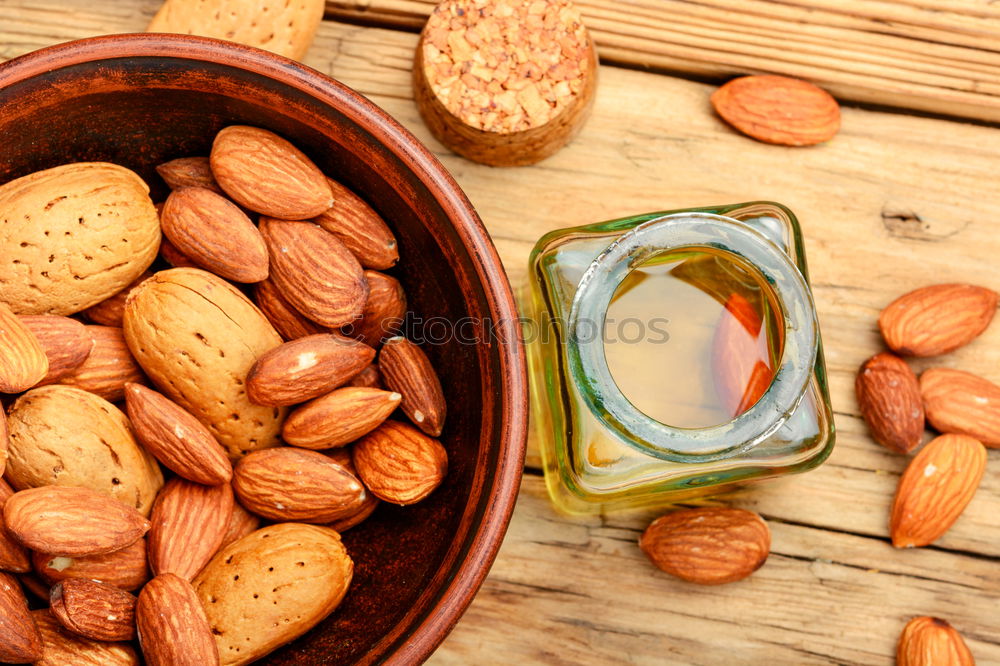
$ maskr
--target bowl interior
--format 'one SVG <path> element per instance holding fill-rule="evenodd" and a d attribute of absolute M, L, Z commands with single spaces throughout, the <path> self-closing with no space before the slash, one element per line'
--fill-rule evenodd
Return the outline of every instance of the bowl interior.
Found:
<path fill-rule="evenodd" d="M 307 69 L 268 54 L 209 40 L 163 36 L 118 36 L 54 47 L 0 66 L 0 183 L 40 169 L 75 161 L 111 161 L 134 169 L 151 184 L 154 202 L 164 199 L 167 190 L 152 167 L 172 158 L 208 154 L 213 134 L 228 124 L 248 124 L 274 130 L 301 148 L 327 173 L 363 196 L 389 223 L 400 241 L 401 264 L 389 272 L 403 282 L 413 314 L 424 319 L 411 329 L 425 337 L 424 347 L 441 376 L 450 411 L 442 440 L 449 453 L 449 473 L 442 487 L 425 501 L 410 507 L 380 506 L 369 520 L 343 536 L 356 565 L 353 585 L 341 607 L 316 629 L 270 656 L 266 663 L 289 664 L 373 662 L 387 658 L 408 662 L 425 657 L 454 624 L 486 572 L 505 529 L 518 485 L 525 419 L 523 369 L 516 333 L 500 331 L 491 344 L 472 344 L 474 335 L 489 333 L 491 321 L 514 316 L 510 290 L 491 244 L 467 201 L 437 162 L 409 135 L 367 101 Z M 452 334 L 456 322 L 467 322 L 464 341 Z"/>

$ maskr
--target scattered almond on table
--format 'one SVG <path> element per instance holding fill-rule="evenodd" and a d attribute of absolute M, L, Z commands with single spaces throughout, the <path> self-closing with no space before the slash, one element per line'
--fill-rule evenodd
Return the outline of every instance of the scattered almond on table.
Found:
<path fill-rule="evenodd" d="M 449 454 L 437 438 L 445 427 L 445 394 L 426 351 L 399 334 L 408 303 L 402 285 L 387 273 L 400 258 L 393 232 L 368 203 L 325 175 L 303 152 L 278 135 L 254 127 L 232 126 L 218 133 L 210 156 L 172 159 L 157 170 L 173 190 L 162 207 L 153 206 L 146 184 L 124 167 L 100 163 L 69 164 L 0 185 L 0 202 L 16 213 L 0 229 L 0 393 L 19 394 L 0 416 L 0 660 L 19 662 L 135 664 L 139 659 L 129 642 L 136 636 L 146 662 L 152 665 L 249 663 L 305 633 L 337 608 L 351 584 L 354 565 L 338 534 L 369 518 L 382 501 L 408 506 L 429 496 L 446 478 Z M 28 612 L 26 589 L 50 608 Z"/>

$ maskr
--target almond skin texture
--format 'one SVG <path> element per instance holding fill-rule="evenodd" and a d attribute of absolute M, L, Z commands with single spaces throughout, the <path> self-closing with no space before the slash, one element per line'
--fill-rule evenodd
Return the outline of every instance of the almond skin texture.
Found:
<path fill-rule="evenodd" d="M 325 328 L 302 315 L 289 304 L 280 293 L 271 280 L 265 280 L 254 286 L 255 302 L 280 335 L 287 341 L 307 336 L 330 332 Z"/>
<path fill-rule="evenodd" d="M 41 661 L 35 662 L 36 666 L 139 666 L 140 662 L 137 653 L 129 643 L 96 641 L 80 636 L 65 629 L 55 618 L 49 610 L 35 610 L 32 614 L 42 637 L 44 655 Z"/>
<path fill-rule="evenodd" d="M 0 186 L 0 205 L 5 223 L 0 226 L 0 300 L 20 314 L 73 314 L 107 299 L 131 284 L 155 260 L 160 240 L 159 220 L 146 184 L 136 173 L 115 164 L 78 162 L 36 172 Z"/>
<path fill-rule="evenodd" d="M 955 433 L 968 435 L 991 447 L 1000 447 L 1000 386 L 974 374 L 948 368 L 931 368 L 922 373 L 920 380 L 920 389 L 928 420 L 934 428 L 944 433 Z"/>
<path fill-rule="evenodd" d="M 0 405 L 0 476 L 1 478 L 5 470 L 8 457 L 9 445 L 9 431 L 7 423 L 7 419 L 5 411 L 2 405 Z M 0 502 L 2 502 L 2 495 L 0 495 Z"/>
<path fill-rule="evenodd" d="M 216 182 L 211 170 L 209 157 L 188 157 L 171 160 L 156 167 L 156 171 L 166 183 L 170 189 L 175 190 L 185 187 L 196 187 L 205 188 L 222 195 L 222 191 Z"/>
<path fill-rule="evenodd" d="M 329 528 L 293 523 L 284 523 L 263 528 L 222 549 L 194 582 L 194 587 L 203 606 L 214 634 L 223 665 L 247 664 L 302 635 L 334 611 L 346 593 L 353 576 L 353 563 L 342 544 L 338 533 Z"/>
<path fill-rule="evenodd" d="M 153 275 L 148 271 L 144 271 L 139 277 L 124 289 L 113 296 L 83 311 L 84 316 L 92 323 L 105 326 L 121 327 L 124 313 L 124 307 L 128 294 L 133 288 Z"/>
<path fill-rule="evenodd" d="M 413 504 L 425 498 L 440 485 L 447 473 L 448 462 L 446 449 L 439 442 L 407 424 L 395 421 L 387 421 L 357 442 L 353 450 L 353 461 L 359 475 L 366 488 L 378 498 L 397 505 Z"/>
<path fill-rule="evenodd" d="M 337 328 L 351 323 L 362 316 L 369 289 L 362 267 L 351 253 L 336 237 L 310 222 L 293 222 L 263 217 L 258 224 L 267 245 L 270 259 L 271 278 L 285 300 L 304 316 L 328 328 Z"/>
<path fill-rule="evenodd" d="M 14 492 L 4 480 L 0 477 L 0 571 L 4 571 L 16 573 L 25 573 L 31 571 L 31 562 L 28 551 L 21 545 L 7 529 L 3 517 L 3 508 L 7 500 Z"/>
<path fill-rule="evenodd" d="M 394 278 L 376 271 L 367 270 L 364 275 L 369 286 L 369 293 L 360 322 L 349 324 L 343 331 L 350 336 L 374 347 L 379 347 L 385 339 L 394 336 L 400 330 L 407 312 L 407 300 L 401 284 Z"/>
<path fill-rule="evenodd" d="M 773 75 L 760 75 L 737 78 L 726 83 L 712 94 L 711 103 L 718 114 L 728 123 L 741 132 L 761 142 L 790 146 L 806 146 L 818 144 L 832 139 L 840 128 L 840 109 L 835 99 L 823 89 L 803 80 Z"/>
<path fill-rule="evenodd" d="M 211 169 L 219 186 L 237 203 L 259 214 L 286 220 L 303 220 L 318 216 L 333 205 L 333 195 L 325 176 L 309 158 L 289 142 L 276 134 L 260 128 L 236 125 L 223 128 L 215 138 L 210 157 Z"/>
<path fill-rule="evenodd" d="M 7 500 L 4 509 L 4 518 L 8 529 L 19 542 L 33 550 L 70 556 L 87 556 L 108 553 L 127 547 L 141 538 L 149 529 L 150 523 L 134 509 L 117 500 L 90 489 L 58 486 L 47 486 L 17 492 Z"/>
<path fill-rule="evenodd" d="M 896 666 L 975 666 L 974 657 L 961 636 L 947 621 L 937 618 L 923 616 L 914 618 L 908 622 L 901 633 L 897 647 Z"/>
<path fill-rule="evenodd" d="M 347 383 L 347 386 L 351 386 L 383 389 L 384 387 L 378 367 L 377 363 L 373 362 Z"/>
<path fill-rule="evenodd" d="M 282 434 L 284 441 L 294 446 L 315 450 L 326 449 L 345 445 L 368 433 L 387 419 L 400 403 L 400 394 L 373 388 L 343 387 L 317 398 L 293 410 L 285 421 Z"/>
<path fill-rule="evenodd" d="M 281 447 L 249 454 L 236 465 L 233 486 L 241 504 L 255 514 L 275 521 L 295 521 L 320 524 L 329 523 L 354 513 L 365 502 L 366 490 L 355 476 L 321 453 L 289 447 Z"/>
<path fill-rule="evenodd" d="M 126 341 L 141 366 L 163 394 L 189 412 L 209 429 L 233 461 L 252 450 L 276 446 L 285 410 L 253 405 L 246 396 L 245 377 L 259 357 L 283 341 L 260 311 L 237 289 L 217 276 L 199 269 L 179 268 L 159 272 L 134 290 L 127 302 L 124 323 Z"/>
<path fill-rule="evenodd" d="M 144 515 L 148 515 L 156 495 L 163 484 L 163 475 L 155 459 L 135 441 L 128 419 L 114 405 L 91 393 L 70 386 L 52 385 L 31 390 L 20 397 L 9 412 L 10 444 L 7 479 L 18 490 L 50 485 L 85 487 L 103 493 L 130 505 Z"/>
<path fill-rule="evenodd" d="M 129 383 L 141 383 L 145 381 L 145 376 L 128 348 L 121 328 L 108 326 L 88 326 L 87 330 L 94 342 L 93 349 L 84 362 L 61 378 L 58 383 L 82 389 L 99 396 L 110 402 L 120 402 L 124 397 L 125 385 Z"/>
<path fill-rule="evenodd" d="M 258 282 L 268 277 L 268 253 L 262 237 L 256 227 L 241 209 L 224 197 L 206 188 L 185 187 L 172 191 L 166 200 L 161 217 L 162 230 L 173 246 L 198 265 L 224 278 L 243 283 Z"/>
<path fill-rule="evenodd" d="M 639 541 L 640 548 L 659 569 L 686 581 L 706 585 L 724 584 L 744 579 L 762 566 L 769 555 L 771 538 L 769 528 L 759 515 L 746 510 L 721 507 L 704 507 L 671 512 L 653 521 L 645 531 Z"/>
<path fill-rule="evenodd" d="M 236 501 L 234 501 L 232 514 L 224 536 L 220 548 L 224 548 L 230 544 L 255 531 L 260 527 L 260 518 L 249 512 Z"/>
<path fill-rule="evenodd" d="M 137 632 L 145 661 L 150 666 L 209 666 L 220 663 L 218 649 L 202 604 L 190 583 L 183 578 L 167 573 L 155 577 L 145 586 L 140 594 L 136 610 Z"/>
<path fill-rule="evenodd" d="M 154 575 L 172 573 L 190 581 L 211 559 L 219 549 L 225 536 L 233 510 L 233 492 L 230 485 L 206 486 L 176 478 L 168 482 L 159 495 L 150 519 L 151 526 L 148 538 L 148 554 L 150 567 Z"/>
<path fill-rule="evenodd" d="M 950 352 L 970 342 L 977 337 L 988 327 L 996 311 L 998 294 L 990 289 L 967 284 L 942 284 L 921 288 L 903 295 L 884 309 L 879 318 L 879 327 L 888 346 L 901 355 L 924 357 L 940 355 Z"/>
<path fill-rule="evenodd" d="M 86 579 L 71 579 L 53 586 L 50 595 L 51 611 L 57 620 L 68 630 L 83 637 L 101 641 L 129 641 L 135 637 L 135 613 L 136 597 L 113 586 Z"/>
<path fill-rule="evenodd" d="M 94 339 L 88 331 L 84 324 L 74 319 L 57 315 L 23 315 L 18 318 L 35 337 L 48 360 L 48 372 L 37 385 L 46 385 L 57 381 L 81 365 L 90 354 L 94 346 Z"/>
<path fill-rule="evenodd" d="M 333 205 L 314 220 L 318 225 L 338 238 L 352 253 L 365 268 L 384 270 L 395 265 L 399 258 L 397 241 L 385 222 L 367 203 L 342 184 L 328 179 L 334 198 Z"/>
<path fill-rule="evenodd" d="M 110 553 L 85 557 L 72 557 L 36 552 L 32 553 L 32 562 L 35 572 L 49 585 L 72 579 L 87 579 L 105 583 L 126 591 L 130 591 L 140 588 L 149 578 L 147 562 L 147 548 L 145 539 L 139 539 L 130 546 Z"/>
<path fill-rule="evenodd" d="M 358 373 L 374 359 L 375 352 L 371 347 L 337 334 L 321 334 L 298 339 L 283 344 L 263 354 L 250 370 L 246 380 L 246 390 L 250 401 L 259 405 L 292 405 L 325 394 L 343 384 Z"/>
<path fill-rule="evenodd" d="M 446 405 L 441 384 L 427 356 L 418 346 L 401 336 L 396 336 L 386 341 L 379 354 L 379 369 L 386 386 L 390 389 L 402 395 L 401 407 L 404 413 L 422 430 L 427 434 L 436 437 L 441 435 L 446 415 Z"/>
<path fill-rule="evenodd" d="M 8 573 L 0 572 L 0 661 L 7 663 L 29 663 L 38 661 L 42 655 L 42 638 L 30 612 L 19 582 L 14 576 Z"/>
<path fill-rule="evenodd" d="M 893 545 L 899 549 L 931 544 L 944 534 L 959 517 L 974 495 L 984 472 L 987 456 L 985 447 L 975 439 L 964 435 L 947 434 L 938 437 L 929 443 L 915 456 L 901 476 L 893 504 L 890 521 L 890 531 Z"/>
<path fill-rule="evenodd" d="M 0 393 L 19 393 L 41 382 L 47 375 L 49 368 L 48 360 L 44 351 L 37 338 L 11 310 L 8 306 L 0 301 Z"/>
<path fill-rule="evenodd" d="M 924 409 L 917 377 L 903 359 L 885 351 L 870 358 L 861 366 L 855 382 L 856 395 L 860 409 L 874 439 L 891 450 L 907 454 L 920 444 L 924 430 Z"/>
<path fill-rule="evenodd" d="M 181 477 L 200 484 L 213 485 L 228 483 L 232 477 L 232 466 L 225 451 L 212 434 L 205 426 L 184 409 L 161 394 L 143 386 L 129 383 L 125 386 L 127 413 L 137 438 L 154 457 Z"/>

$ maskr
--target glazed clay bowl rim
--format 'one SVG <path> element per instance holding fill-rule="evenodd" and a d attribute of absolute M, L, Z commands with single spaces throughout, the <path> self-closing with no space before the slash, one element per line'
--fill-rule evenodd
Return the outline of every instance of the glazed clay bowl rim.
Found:
<path fill-rule="evenodd" d="M 481 496 L 464 548 L 426 611 L 405 629 L 388 645 L 383 646 L 385 664 L 419 663 L 429 657 L 459 620 L 481 586 L 503 541 L 516 501 L 523 468 L 527 433 L 527 382 L 525 357 L 519 325 L 517 311 L 510 284 L 489 234 L 463 191 L 442 164 L 419 140 L 381 108 L 347 86 L 301 63 L 255 48 L 214 39 L 184 35 L 136 33 L 88 38 L 46 47 L 0 64 L 0 89 L 61 69 L 89 62 L 149 57 L 189 60 L 249 71 L 305 93 L 367 131 L 409 169 L 431 194 L 446 215 L 470 257 L 490 315 L 505 325 L 497 328 L 498 342 L 493 345 L 499 360 L 499 422 L 494 429 L 499 445 L 496 467 L 491 470 L 492 488 Z"/>

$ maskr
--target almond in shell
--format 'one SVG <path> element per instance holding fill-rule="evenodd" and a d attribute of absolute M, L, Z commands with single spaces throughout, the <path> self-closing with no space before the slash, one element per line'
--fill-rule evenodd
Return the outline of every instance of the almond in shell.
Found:
<path fill-rule="evenodd" d="M 975 660 L 960 633 L 946 621 L 938 618 L 923 616 L 914 618 L 908 622 L 901 633 L 897 647 L 896 666 L 975 666 Z"/>
<path fill-rule="evenodd" d="M 965 435 L 945 434 L 931 441 L 914 457 L 900 478 L 891 512 L 890 531 L 893 545 L 898 548 L 928 545 L 942 536 L 958 518 L 975 494 L 985 469 L 987 454 L 985 447 L 978 441 Z"/>
<path fill-rule="evenodd" d="M 291 445 L 314 450 L 325 449 L 346 445 L 371 431 L 387 419 L 400 403 L 401 394 L 374 388 L 342 387 L 292 410 L 284 424 L 282 434 L 284 440 Z"/>
<path fill-rule="evenodd" d="M 353 462 L 359 476 L 367 489 L 381 500 L 398 505 L 407 505 L 415 503 L 427 497 L 440 485 L 447 473 L 448 463 L 447 453 L 441 443 L 408 424 L 389 420 L 358 441 L 353 447 Z"/>
<path fill-rule="evenodd" d="M 880 315 L 879 324 L 883 337 L 890 348 L 902 355 L 923 357 L 941 355 L 952 351 L 970 342 L 981 334 L 990 324 L 997 307 L 998 294 L 990 289 L 968 284 L 939 284 L 925 287 L 905 294 L 886 307 Z"/>
<path fill-rule="evenodd" d="M 402 336 L 396 336 L 386 341 L 379 354 L 379 370 L 387 387 L 402 395 L 401 407 L 404 413 L 426 434 L 436 437 L 441 434 L 446 416 L 446 405 L 440 381 L 428 358 L 421 348 Z"/>
<path fill-rule="evenodd" d="M 285 220 L 304 220 L 318 216 L 333 205 L 333 195 L 325 176 L 308 157 L 288 141 L 272 132 L 254 127 L 235 125 L 220 130 L 214 141 L 210 156 L 211 170 L 219 186 L 238 204 L 260 214 Z"/>
<path fill-rule="evenodd" d="M 776 75 L 758 75 L 738 78 L 730 81 L 714 92 L 711 98 L 712 106 L 723 119 L 739 131 L 762 142 L 791 146 L 808 146 L 828 141 L 835 136 L 840 126 L 840 109 L 835 99 L 824 90 L 807 81 Z"/>
<path fill-rule="evenodd" d="M 285 300 L 304 316 L 328 328 L 337 328 L 351 323 L 362 316 L 369 289 L 362 267 L 352 253 L 334 236 L 311 222 L 293 222 L 263 216 L 258 225 L 267 245 L 270 259 L 271 278 Z"/>
<path fill-rule="evenodd" d="M 919 385 L 928 420 L 934 428 L 944 433 L 956 433 L 970 436 L 990 447 L 1000 447 L 1000 386 L 974 374 L 963 371 L 942 367 L 929 369 L 922 373 Z"/>
<path fill-rule="evenodd" d="M 164 234 L 179 251 L 200 266 L 224 278 L 240 283 L 256 283 L 268 277 L 268 253 L 260 233 L 244 212 L 226 198 L 206 188 L 194 187 L 183 187 L 172 192 L 165 202 L 161 217 L 161 226 Z"/>
<path fill-rule="evenodd" d="M 171 573 L 190 581 L 211 559 L 220 547 L 226 534 L 233 511 L 233 492 L 230 484 L 206 486 L 178 478 L 169 481 L 159 495 L 150 518 L 151 527 L 148 536 L 148 554 L 150 567 L 154 575 Z"/>
<path fill-rule="evenodd" d="M 57 381 L 80 366 L 88 357 L 94 346 L 94 339 L 83 323 L 75 319 L 58 315 L 21 315 L 20 319 L 27 329 L 33 333 L 48 360 L 49 370 L 38 385 L 46 385 Z"/>
<path fill-rule="evenodd" d="M 110 402 L 120 402 L 124 397 L 126 383 L 145 383 L 145 375 L 131 353 L 125 340 L 122 328 L 117 327 L 93 325 L 86 327 L 94 342 L 93 349 L 84 362 L 59 380 L 60 384 L 76 387 L 99 396 Z"/>
<path fill-rule="evenodd" d="M 376 352 L 370 347 L 350 338 L 331 333 L 304 337 L 282 344 L 261 355 L 246 377 L 246 389 L 249 400 L 257 405 L 289 405 L 299 403 L 324 394 L 342 385 L 359 372 L 373 360 Z"/>
<path fill-rule="evenodd" d="M 328 179 L 334 198 L 333 206 L 313 220 L 321 227 L 337 237 L 354 255 L 365 268 L 384 270 L 396 264 L 399 258 L 397 241 L 385 222 L 367 203 L 348 188 L 332 179 Z"/>
<path fill-rule="evenodd" d="M 758 514 L 741 509 L 718 507 L 702 507 L 671 512 L 653 521 L 640 538 L 639 546 L 657 568 L 686 581 L 707 585 L 730 583 L 746 578 L 765 563 L 769 555 L 771 536 L 767 525 Z"/>
<path fill-rule="evenodd" d="M 37 338 L 11 310 L 6 304 L 0 301 L 0 393 L 18 393 L 34 386 L 45 378 L 49 370 L 48 359 Z"/>
<path fill-rule="evenodd" d="M 146 662 L 149 666 L 211 666 L 220 663 L 218 648 L 200 600 L 189 582 L 176 575 L 165 573 L 153 578 L 140 593 L 136 609 L 137 631 L 141 648 Z"/>
<path fill-rule="evenodd" d="M 17 579 L 9 573 L 0 572 L 0 661 L 7 663 L 33 663 L 42 658 L 42 639 L 37 626 L 29 611 L 27 601 Z"/>
<path fill-rule="evenodd" d="M 862 365 L 855 382 L 856 395 L 860 409 L 873 437 L 883 446 L 900 453 L 909 453 L 920 444 L 924 430 L 925 415 L 917 377 L 904 360 L 887 351 L 871 357 Z"/>
<path fill-rule="evenodd" d="M 50 606 L 53 615 L 65 628 L 75 634 L 98 641 L 129 641 L 135 637 L 135 612 L 136 597 L 115 587 L 95 581 L 83 579 L 70 579 L 53 586 L 50 595 Z"/>

